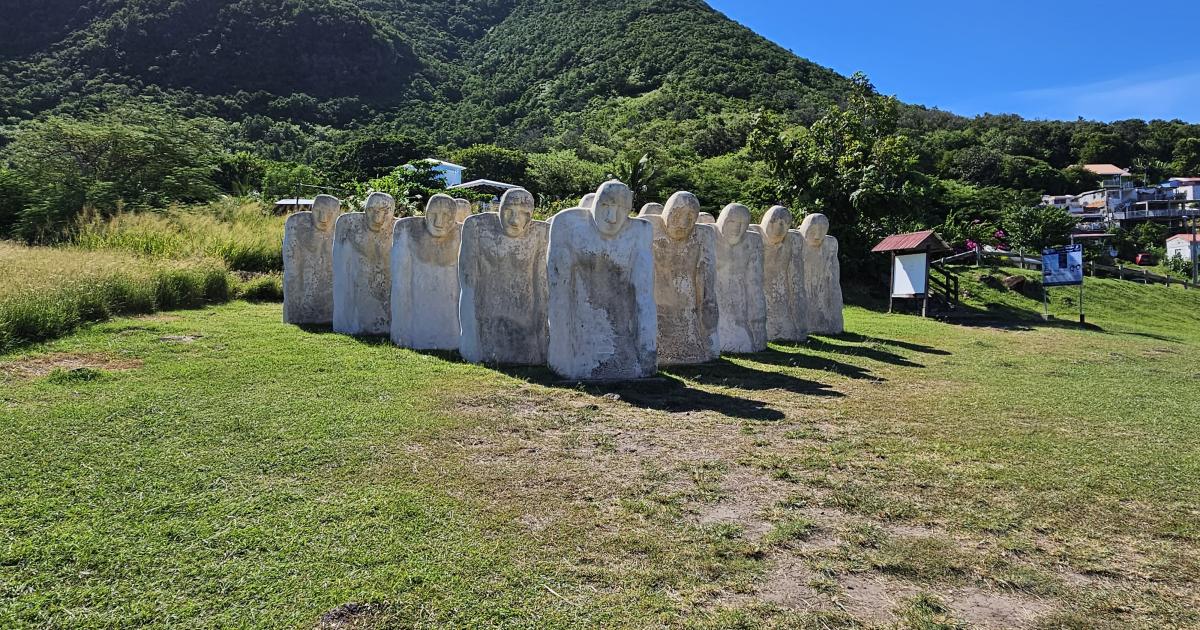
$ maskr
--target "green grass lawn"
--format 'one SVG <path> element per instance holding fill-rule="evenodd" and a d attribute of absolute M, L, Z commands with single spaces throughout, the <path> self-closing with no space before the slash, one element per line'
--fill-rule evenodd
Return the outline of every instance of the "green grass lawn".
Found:
<path fill-rule="evenodd" d="M 1097 284 L 1094 326 L 961 326 L 849 307 L 846 333 L 672 372 L 645 384 L 591 388 L 565 386 L 541 369 L 500 371 L 280 323 L 279 306 L 242 303 L 102 323 L 69 337 L 0 358 L 0 627 L 482 627 L 922 627 L 1160 628 L 1200 625 L 1200 519 L 1195 494 L 1200 472 L 1198 291 Z M 1020 312 L 1038 303 L 970 280 L 976 304 L 1003 303 Z M 1136 308 L 1111 302 L 1124 296 L 1155 302 Z"/>

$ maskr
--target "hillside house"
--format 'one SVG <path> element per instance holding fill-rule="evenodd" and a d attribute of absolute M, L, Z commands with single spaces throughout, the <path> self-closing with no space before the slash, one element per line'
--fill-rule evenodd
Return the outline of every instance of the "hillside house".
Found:
<path fill-rule="evenodd" d="M 1168 259 L 1173 258 L 1177 255 L 1185 260 L 1192 260 L 1194 255 L 1200 258 L 1200 236 L 1193 234 L 1178 234 L 1168 238 L 1166 242 L 1166 254 Z"/>

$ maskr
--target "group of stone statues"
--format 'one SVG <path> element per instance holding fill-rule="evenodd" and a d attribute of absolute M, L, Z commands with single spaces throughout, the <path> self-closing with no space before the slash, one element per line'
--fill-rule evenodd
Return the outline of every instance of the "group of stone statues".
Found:
<path fill-rule="evenodd" d="M 331 196 L 317 196 L 312 211 L 293 214 L 286 222 L 284 240 L 284 321 L 295 324 L 331 324 L 336 332 L 354 335 L 389 335 L 397 346 L 422 350 L 458 350 L 468 362 L 547 366 L 564 378 L 576 380 L 623 380 L 652 376 L 660 366 L 706 363 L 725 353 L 765 351 L 768 341 L 802 341 L 809 333 L 835 334 L 843 331 L 838 245 L 823 214 L 810 214 L 796 231 L 787 208 L 773 206 L 756 226 L 747 207 L 730 203 L 717 218 L 700 211 L 700 201 L 689 192 L 676 192 L 665 205 L 648 204 L 632 219 L 633 192 L 621 182 L 609 181 L 582 200 L 579 207 L 562 211 L 546 222 L 532 220 L 536 200 L 528 191 L 513 188 L 502 197 L 499 212 L 472 214 L 462 201 L 440 194 L 429 199 L 424 216 L 395 219 L 395 199 L 379 192 L 367 198 L 364 211 L 340 215 L 340 202 Z"/>

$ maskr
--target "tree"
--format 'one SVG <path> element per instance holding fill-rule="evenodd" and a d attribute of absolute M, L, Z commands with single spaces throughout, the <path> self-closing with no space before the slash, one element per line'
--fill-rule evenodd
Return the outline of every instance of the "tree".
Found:
<path fill-rule="evenodd" d="M 610 178 L 614 178 L 626 184 L 632 191 L 634 195 L 634 209 L 636 210 L 649 201 L 652 190 L 652 186 L 657 177 L 658 173 L 650 154 L 646 153 L 639 158 L 629 155 L 620 157 L 611 165 Z"/>
<path fill-rule="evenodd" d="M 505 183 L 529 187 L 528 175 L 529 161 L 527 156 L 522 152 L 491 145 L 476 145 L 457 152 L 454 156 L 454 161 L 465 168 L 469 179 L 489 179 Z"/>
<path fill-rule="evenodd" d="M 1079 163 L 1084 164 L 1108 163 L 1118 165 L 1127 165 L 1131 159 L 1131 148 L 1125 140 L 1120 135 L 1110 132 L 1092 132 L 1079 135 L 1075 143 L 1078 147 Z"/>
<path fill-rule="evenodd" d="M 1040 252 L 1043 248 L 1066 244 L 1077 222 L 1065 209 L 1052 206 L 1016 206 L 1007 210 L 1003 217 L 1003 227 L 1012 245 L 1023 250 Z"/>
<path fill-rule="evenodd" d="M 303 196 L 305 191 L 303 187 L 321 185 L 323 181 L 312 167 L 301 164 L 282 162 L 272 162 L 265 165 L 261 188 L 261 192 L 264 200 L 271 202 L 279 199 L 292 198 L 298 195 Z"/>
<path fill-rule="evenodd" d="M 433 149 L 425 143 L 402 135 L 390 134 L 379 136 L 368 133 L 364 136 L 357 136 L 337 146 L 332 153 L 332 157 L 327 169 L 332 179 L 338 182 L 357 182 L 383 177 L 398 167 L 416 160 L 429 157 Z"/>
<path fill-rule="evenodd" d="M 20 236 L 31 241 L 51 241 L 63 236 L 63 231 L 86 206 L 103 216 L 125 209 L 143 209 L 162 207 L 172 202 L 199 202 L 213 199 L 220 193 L 213 181 L 217 154 L 214 139 L 198 124 L 158 108 L 121 108 L 86 121 L 56 116 L 29 123 L 19 131 L 8 152 L 13 169 L 28 185 L 30 204 L 22 210 L 15 227 Z"/>
<path fill-rule="evenodd" d="M 926 224 L 932 192 L 931 180 L 917 172 L 918 154 L 915 144 L 905 135 L 898 132 L 897 122 L 899 102 L 895 99 L 878 95 L 865 77 L 860 74 L 853 78 L 854 86 L 845 108 L 832 108 L 810 126 L 782 130 L 775 116 L 759 115 L 748 143 L 753 157 L 766 163 L 776 181 L 778 199 L 791 206 L 794 212 L 823 212 L 837 227 L 843 259 L 870 263 L 869 249 L 881 236 Z"/>
<path fill-rule="evenodd" d="M 423 210 L 428 199 L 434 195 L 445 191 L 444 183 L 430 161 L 419 160 L 395 169 L 386 176 L 363 183 L 352 184 L 353 196 L 352 202 L 363 201 L 370 192 L 382 192 L 392 195 L 396 201 L 399 214 L 410 216 Z"/>
<path fill-rule="evenodd" d="M 1173 152 L 1173 161 L 1172 166 L 1176 171 L 1176 175 L 1184 177 L 1200 176 L 1200 138 L 1192 137 L 1180 140 L 1176 145 Z"/>
<path fill-rule="evenodd" d="M 237 196 L 247 196 L 263 183 L 266 168 L 264 161 L 246 151 L 240 151 L 232 154 L 227 153 L 220 156 L 214 178 L 216 184 L 227 193 Z"/>
<path fill-rule="evenodd" d="M 528 173 L 531 185 L 543 196 L 556 200 L 568 198 L 577 198 L 586 192 L 594 190 L 603 182 L 606 174 L 603 165 L 579 158 L 574 150 L 562 150 L 549 153 L 530 155 Z"/>
<path fill-rule="evenodd" d="M 15 172 L 8 169 L 0 168 L 0 238 L 9 235 L 17 223 L 28 202 L 27 194 L 29 185 Z"/>

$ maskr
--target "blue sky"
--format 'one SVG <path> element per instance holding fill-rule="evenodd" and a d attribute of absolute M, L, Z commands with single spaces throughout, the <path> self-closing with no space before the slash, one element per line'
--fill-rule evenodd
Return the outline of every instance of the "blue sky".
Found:
<path fill-rule="evenodd" d="M 1017 113 L 1032 118 L 1073 120 L 1078 117 L 1106 121 L 1129 118 L 1177 118 L 1200 123 L 1200 2 L 1149 0 L 1141 3 L 1063 0 L 980 2 L 966 0 L 859 1 L 708 0 L 713 7 L 794 53 L 847 75 L 862 70 L 883 93 L 895 95 L 906 102 L 934 106 L 960 114 Z"/>

